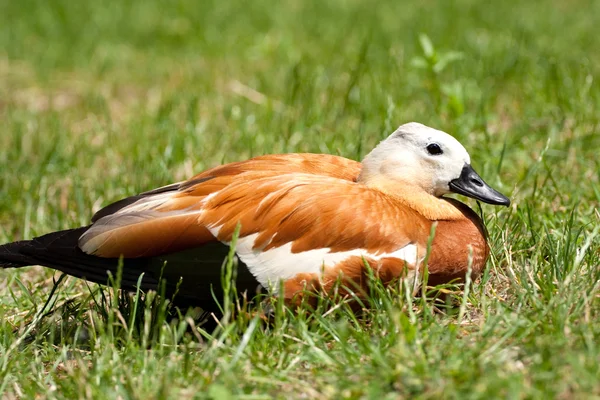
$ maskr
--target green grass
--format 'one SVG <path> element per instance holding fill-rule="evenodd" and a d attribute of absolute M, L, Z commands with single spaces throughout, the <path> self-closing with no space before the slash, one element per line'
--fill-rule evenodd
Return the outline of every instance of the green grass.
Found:
<path fill-rule="evenodd" d="M 287 315 L 282 309 L 271 327 L 241 316 L 210 338 L 189 330 L 184 319 L 166 323 L 160 307 L 139 309 L 135 319 L 106 289 L 104 302 L 98 289 L 69 277 L 56 292 L 57 313 L 38 319 L 57 275 L 37 267 L 18 271 L 0 271 L 0 392 L 7 398 L 333 398 L 591 398 L 600 396 L 600 157 L 600 36 L 597 32 L 600 1 L 475 2 L 383 1 L 375 3 L 358 0 L 255 2 L 129 0 L 125 1 L 2 1 L 0 16 L 0 242 L 12 241 L 87 223 L 94 210 L 118 198 L 185 178 L 208 167 L 265 153 L 310 151 L 331 153 L 359 159 L 399 124 L 414 120 L 448 131 L 464 143 L 483 179 L 514 199 L 510 209 L 482 206 L 494 250 L 486 275 L 466 293 L 454 292 L 457 309 L 448 309 L 375 287 L 370 312 L 358 319 L 341 307 L 330 313 Z"/>

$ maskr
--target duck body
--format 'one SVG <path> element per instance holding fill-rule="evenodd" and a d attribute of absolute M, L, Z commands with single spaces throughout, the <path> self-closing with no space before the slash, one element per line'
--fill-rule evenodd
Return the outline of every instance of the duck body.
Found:
<path fill-rule="evenodd" d="M 239 262 L 237 279 L 238 291 L 247 291 L 251 296 L 259 286 L 276 293 L 282 284 L 285 298 L 292 302 L 303 289 L 328 291 L 339 278 L 363 285 L 368 271 L 366 263 L 384 284 L 400 278 L 412 278 L 415 283 L 421 275 L 432 231 L 433 237 L 427 263 L 430 283 L 438 284 L 464 278 L 469 268 L 475 278 L 483 271 L 489 252 L 485 229 L 479 217 L 465 204 L 441 195 L 453 191 L 496 204 L 507 204 L 508 199 L 489 187 L 471 170 L 466 150 L 450 136 L 419 124 L 404 124 L 360 163 L 341 157 L 323 154 L 290 154 L 262 156 L 209 169 L 188 180 L 118 201 L 98 211 L 89 226 L 49 234 L 32 240 L 0 245 L 0 268 L 42 265 L 99 283 L 107 283 L 107 271 L 114 272 L 123 258 L 123 289 L 135 290 L 139 275 L 143 272 L 142 289 L 155 289 L 161 274 L 167 281 L 167 292 L 173 292 L 180 279 L 179 295 L 186 303 L 210 310 L 215 310 L 214 298 L 220 295 L 221 267 L 233 241 Z M 451 163 L 453 171 L 447 173 L 438 163 Z"/>

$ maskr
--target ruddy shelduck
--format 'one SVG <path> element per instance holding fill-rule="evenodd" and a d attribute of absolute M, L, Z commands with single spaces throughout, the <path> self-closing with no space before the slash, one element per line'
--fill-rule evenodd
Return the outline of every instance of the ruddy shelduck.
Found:
<path fill-rule="evenodd" d="M 235 250 L 239 263 L 236 283 L 239 290 L 254 293 L 258 286 L 274 292 L 283 289 L 283 297 L 290 300 L 305 289 L 327 291 L 339 278 L 363 285 L 369 268 L 384 284 L 395 280 L 421 277 L 426 254 L 430 285 L 465 279 L 468 269 L 475 278 L 482 272 L 490 252 L 483 222 L 467 205 L 443 195 L 456 193 L 496 205 L 510 205 L 509 199 L 486 184 L 471 166 L 470 156 L 462 145 L 447 133 L 416 123 L 408 123 L 401 126 L 367 155 L 361 163 L 341 157 L 323 154 L 298 154 L 266 155 L 209 169 L 189 179 L 115 202 L 97 212 L 88 226 L 53 233 L 0 246 L 0 267 L 7 268 L 40 265 L 95 282 L 107 283 L 107 270 L 114 274 L 121 259 L 123 263 L 122 288 L 135 291 L 140 274 L 144 273 L 141 290 L 156 289 L 161 272 L 167 283 L 167 292 L 172 293 L 181 278 L 178 298 L 208 310 L 215 310 L 214 297 L 220 294 L 221 269 L 235 231 L 239 229 Z"/>

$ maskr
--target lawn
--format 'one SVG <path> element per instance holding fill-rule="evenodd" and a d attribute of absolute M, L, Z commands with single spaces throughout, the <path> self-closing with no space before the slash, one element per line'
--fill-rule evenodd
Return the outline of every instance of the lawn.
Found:
<path fill-rule="evenodd" d="M 62 282 L 44 309 L 58 275 L 37 266 L 17 271 L 0 270 L 0 391 L 4 398 L 210 398 L 217 399 L 318 398 L 596 398 L 600 396 L 600 40 L 597 30 L 600 2 L 591 0 L 518 2 L 432 1 L 285 0 L 280 2 L 127 0 L 81 1 L 2 0 L 0 20 L 0 243 L 87 224 L 94 210 L 116 199 L 186 178 L 209 167 L 262 154 L 286 152 L 325 152 L 358 159 L 403 122 L 418 121 L 454 134 L 470 152 L 474 166 L 486 181 L 514 200 L 509 209 L 467 202 L 484 215 L 493 252 L 484 276 L 465 291 L 458 287 L 447 288 L 451 307 L 375 286 L 369 311 L 356 317 L 344 307 L 294 315 L 282 309 L 269 327 L 255 318 L 239 317 L 213 334 L 192 329 L 193 319 L 165 320 L 162 310 L 119 307 L 112 292 L 70 277 Z"/>

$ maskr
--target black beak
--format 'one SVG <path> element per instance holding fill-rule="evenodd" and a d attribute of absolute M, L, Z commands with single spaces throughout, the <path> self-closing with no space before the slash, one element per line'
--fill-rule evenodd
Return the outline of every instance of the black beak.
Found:
<path fill-rule="evenodd" d="M 484 182 L 482 178 L 477 174 L 469 164 L 465 164 L 462 170 L 460 177 L 449 182 L 450 190 L 455 193 L 464 195 L 484 202 L 489 204 L 510 206 L 510 200 L 505 196 L 494 189 Z"/>

